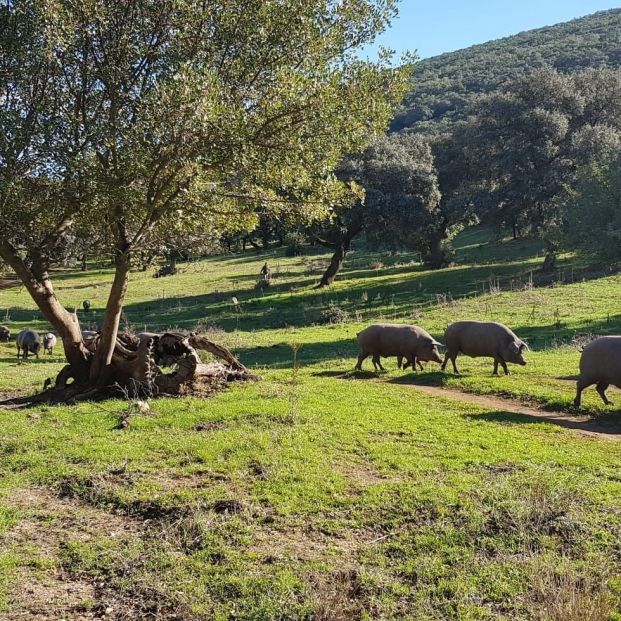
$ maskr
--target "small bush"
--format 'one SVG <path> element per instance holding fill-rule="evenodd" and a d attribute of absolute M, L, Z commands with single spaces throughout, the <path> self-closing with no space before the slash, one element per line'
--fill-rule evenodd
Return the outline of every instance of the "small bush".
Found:
<path fill-rule="evenodd" d="M 384 266 L 382 262 L 380 261 L 374 261 L 370 264 L 370 268 L 374 270 L 378 270 L 383 268 Z"/>
<path fill-rule="evenodd" d="M 300 256 L 304 254 L 304 244 L 306 241 L 305 237 L 302 233 L 298 232 L 291 232 L 286 236 L 285 241 L 285 252 L 286 256 L 291 257 Z"/>
<path fill-rule="evenodd" d="M 326 308 L 321 313 L 321 319 L 323 323 L 334 324 L 339 324 L 344 323 L 350 320 L 350 316 L 349 312 L 342 308 L 335 302 L 330 302 Z"/>

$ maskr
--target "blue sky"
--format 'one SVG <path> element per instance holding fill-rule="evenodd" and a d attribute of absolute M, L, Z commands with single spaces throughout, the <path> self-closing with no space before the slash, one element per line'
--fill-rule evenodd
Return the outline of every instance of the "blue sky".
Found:
<path fill-rule="evenodd" d="M 550 25 L 606 9 L 621 7 L 621 0 L 614 2 L 602 0 L 401 0 L 399 15 L 390 28 L 378 38 L 378 43 L 366 51 L 371 57 L 379 44 L 399 52 L 418 50 L 418 55 L 423 58 L 499 38 L 534 28 Z"/>

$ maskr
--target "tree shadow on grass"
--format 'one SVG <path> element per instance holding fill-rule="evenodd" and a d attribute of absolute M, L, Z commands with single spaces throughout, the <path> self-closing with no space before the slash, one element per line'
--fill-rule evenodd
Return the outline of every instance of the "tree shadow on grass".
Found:
<path fill-rule="evenodd" d="M 351 358 L 353 368 L 358 352 L 358 348 L 351 338 L 345 338 L 329 341 L 319 341 L 301 344 L 297 350 L 295 357 L 297 364 L 303 367 L 325 362 L 339 358 Z M 246 366 L 258 365 L 277 369 L 282 368 L 288 368 L 293 365 L 294 351 L 292 343 L 281 342 L 269 346 L 242 348 L 235 348 L 235 354 Z"/>
<path fill-rule="evenodd" d="M 333 371 L 322 371 L 311 373 L 312 377 L 347 379 L 348 380 L 376 380 L 385 375 L 388 371 L 366 371 L 364 370 L 360 371 L 352 368 L 348 371 L 341 371 L 337 370 Z"/>
<path fill-rule="evenodd" d="M 36 365 L 55 363 L 62 363 L 64 359 L 52 358 L 46 358 L 42 357 L 38 359 L 34 357 L 29 357 L 24 361 L 20 358 L 19 360 L 16 355 L 14 356 L 4 357 L 0 357 L 0 363 L 4 363 L 13 364 L 16 366 L 21 366 L 31 364 L 38 364 Z"/>
<path fill-rule="evenodd" d="M 423 371 L 419 371 L 415 373 L 411 372 L 388 380 L 390 384 L 409 385 L 417 385 L 442 387 L 447 385 L 447 381 L 451 376 L 450 374 L 437 370 L 425 370 Z"/>

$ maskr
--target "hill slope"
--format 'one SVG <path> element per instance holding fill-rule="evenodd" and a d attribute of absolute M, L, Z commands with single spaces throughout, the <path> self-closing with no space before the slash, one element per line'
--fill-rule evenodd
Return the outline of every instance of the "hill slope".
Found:
<path fill-rule="evenodd" d="M 612 9 L 556 25 L 523 32 L 513 36 L 430 58 L 417 63 L 414 75 L 414 87 L 393 122 L 392 129 L 397 130 L 427 121 L 451 120 L 463 117 L 474 95 L 495 90 L 503 83 L 536 68 L 549 65 L 563 71 L 570 71 L 588 67 L 621 66 L 621 9 Z"/>

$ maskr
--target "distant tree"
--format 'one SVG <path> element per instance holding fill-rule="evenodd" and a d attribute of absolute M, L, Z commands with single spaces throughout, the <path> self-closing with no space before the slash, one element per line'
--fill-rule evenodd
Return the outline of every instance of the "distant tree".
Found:
<path fill-rule="evenodd" d="M 394 14 L 394 3 L 375 0 L 316 1 L 286 3 L 249 0 L 219 3 L 136 0 L 127 3 L 110 0 L 14 0 L 0 6 L 0 233 L 0 257 L 13 268 L 42 312 L 61 336 L 68 364 L 56 382 L 59 386 L 72 378 L 76 387 L 140 383 L 154 364 L 116 340 L 132 262 L 149 241 L 169 230 L 222 232 L 252 228 L 256 203 L 312 205 L 316 212 L 344 191 L 330 173 L 345 153 L 363 148 L 373 134 L 382 130 L 403 93 L 407 68 L 390 68 L 386 56 L 376 63 L 358 61 L 354 50 L 372 40 Z M 85 230 L 87 222 L 100 224 L 115 267 L 99 340 L 89 348 L 82 340 L 77 320 L 57 299 L 49 272 L 54 254 L 74 230 Z M 169 379 L 158 375 L 163 387 Z M 282 200 L 283 188 L 290 200 Z"/>
<path fill-rule="evenodd" d="M 567 185 L 572 183 L 579 167 L 614 150 L 621 136 L 621 71 L 604 69 L 587 71 L 570 75 L 562 75 L 551 69 L 542 69 L 510 85 L 505 91 L 482 98 L 479 103 L 477 116 L 472 120 L 467 131 L 468 139 L 464 155 L 470 162 L 472 194 L 478 194 L 478 210 L 481 217 L 498 225 L 510 227 L 516 234 L 519 229 L 530 229 L 542 235 L 548 242 L 550 258 L 547 265 L 553 265 L 554 246 L 550 237 L 546 237 L 546 226 L 558 217 L 558 200 Z"/>
<path fill-rule="evenodd" d="M 577 252 L 584 256 L 609 262 L 621 260 L 621 150 L 605 162 L 594 163 L 581 169 L 575 186 L 569 189 L 561 202 L 561 211 L 560 224 L 557 231 L 559 246 Z"/>
<path fill-rule="evenodd" d="M 470 183 L 473 177 L 470 161 L 464 154 L 468 147 L 470 137 L 463 124 L 457 123 L 426 137 L 431 143 L 440 194 L 440 200 L 436 210 L 429 212 L 431 216 L 424 231 L 419 236 L 418 246 L 423 252 L 423 258 L 426 265 L 434 270 L 449 265 L 453 253 L 451 242 L 455 235 L 466 226 L 476 221 L 473 197 L 476 192 Z"/>
<path fill-rule="evenodd" d="M 387 234 L 405 239 L 402 233 L 404 228 L 411 232 L 409 243 L 425 243 L 425 237 L 422 233 L 435 216 L 440 198 L 431 150 L 425 139 L 415 135 L 392 134 L 377 140 L 360 155 L 347 157 L 338 169 L 338 174 L 341 179 L 364 191 L 357 200 L 344 202 L 334 207 L 328 218 L 313 225 L 312 234 L 316 241 L 334 251 L 330 264 L 324 273 L 318 287 L 331 285 L 340 270 L 354 238 L 364 231 L 379 236 Z"/>

